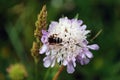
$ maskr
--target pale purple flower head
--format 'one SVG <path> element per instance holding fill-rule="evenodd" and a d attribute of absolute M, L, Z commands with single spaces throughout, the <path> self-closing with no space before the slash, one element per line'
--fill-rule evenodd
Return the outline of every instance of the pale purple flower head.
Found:
<path fill-rule="evenodd" d="M 42 48 L 41 48 L 39 53 L 41 54 L 45 53 L 46 57 L 43 59 L 45 68 L 46 67 L 52 67 L 56 64 L 54 63 L 59 63 L 61 65 L 67 66 L 67 72 L 69 73 L 73 73 L 75 71 L 74 67 L 76 67 L 76 61 L 80 63 L 81 65 L 88 64 L 91 58 L 93 58 L 93 55 L 90 50 L 98 50 L 99 48 L 100 47 L 96 44 L 89 45 L 87 39 L 87 34 L 90 33 L 90 30 L 86 30 L 87 26 L 85 25 L 83 25 L 83 21 L 81 20 L 73 19 L 69 19 L 66 17 L 63 18 L 60 18 L 58 22 L 53 21 L 49 26 L 48 30 L 42 30 L 42 35 L 43 33 L 41 40 L 43 44 Z"/>

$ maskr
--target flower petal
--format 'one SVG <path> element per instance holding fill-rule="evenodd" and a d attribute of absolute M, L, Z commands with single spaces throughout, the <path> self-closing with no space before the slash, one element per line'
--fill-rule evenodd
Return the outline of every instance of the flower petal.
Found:
<path fill-rule="evenodd" d="M 48 32 L 49 32 L 53 31 L 56 26 L 57 24 L 58 26 L 58 22 L 52 21 L 50 25 L 49 26 Z"/>
<path fill-rule="evenodd" d="M 85 25 L 83 25 L 79 28 L 83 31 L 85 30 L 87 26 Z"/>
<path fill-rule="evenodd" d="M 88 58 L 85 58 L 81 59 L 80 63 L 82 64 L 80 65 L 88 64 L 90 60 Z"/>
<path fill-rule="evenodd" d="M 81 58 L 85 58 L 86 57 L 84 53 L 80 54 Z"/>
<path fill-rule="evenodd" d="M 76 67 L 76 61 L 75 63 L 76 60 L 74 56 L 72 59 L 73 66 Z"/>
<path fill-rule="evenodd" d="M 59 21 L 59 23 L 64 23 L 69 20 L 68 19 L 67 17 L 66 17 L 62 18 L 60 18 Z"/>
<path fill-rule="evenodd" d="M 47 49 L 47 45 L 44 44 L 40 50 L 39 53 L 42 54 L 46 52 L 48 48 Z"/>
<path fill-rule="evenodd" d="M 63 63 L 64 67 L 65 66 L 68 64 L 67 60 L 64 60 Z"/>
<path fill-rule="evenodd" d="M 46 67 L 46 68 L 50 66 L 51 65 L 51 61 L 50 57 L 46 56 L 48 57 L 46 57 L 43 59 L 44 63 L 44 67 Z"/>
<path fill-rule="evenodd" d="M 72 24 L 71 28 L 77 27 L 81 26 L 80 25 L 77 20 L 78 19 L 71 19 L 71 26 Z"/>
<path fill-rule="evenodd" d="M 51 67 L 54 67 L 55 63 L 55 59 L 53 59 L 52 62 Z"/>
<path fill-rule="evenodd" d="M 42 36 L 41 41 L 42 43 L 46 43 L 47 41 L 47 36 Z"/>
<path fill-rule="evenodd" d="M 87 47 L 93 50 L 98 50 L 99 48 L 100 47 L 96 44 L 92 44 L 94 45 L 88 45 Z"/>
<path fill-rule="evenodd" d="M 69 62 L 67 66 L 67 72 L 69 73 L 73 73 L 75 70 L 73 66 L 73 63 L 71 62 Z"/>
<path fill-rule="evenodd" d="M 89 42 L 85 39 L 86 40 L 83 40 L 82 44 L 85 48 Z"/>
<path fill-rule="evenodd" d="M 77 21 L 79 25 L 82 25 L 83 21 L 81 20 L 79 20 Z"/>
<path fill-rule="evenodd" d="M 83 35 L 86 35 L 91 32 L 90 30 L 86 30 Z"/>
<path fill-rule="evenodd" d="M 62 57 L 58 57 L 57 60 L 58 64 L 60 62 L 61 58 Z"/>
<path fill-rule="evenodd" d="M 49 55 L 50 53 L 50 51 L 46 52 L 46 55 Z"/>
<path fill-rule="evenodd" d="M 90 51 L 86 51 L 85 53 L 88 58 L 92 58 L 93 56 L 93 55 Z"/>
<path fill-rule="evenodd" d="M 43 35 L 47 35 L 48 33 L 46 30 L 42 30 L 42 33 Z"/>

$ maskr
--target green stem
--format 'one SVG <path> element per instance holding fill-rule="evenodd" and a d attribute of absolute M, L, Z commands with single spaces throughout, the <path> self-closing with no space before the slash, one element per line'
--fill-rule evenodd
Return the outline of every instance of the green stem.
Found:
<path fill-rule="evenodd" d="M 38 80 L 38 63 L 35 59 L 35 80 Z"/>
<path fill-rule="evenodd" d="M 90 40 L 92 42 L 95 38 L 99 36 L 102 31 L 102 30 L 103 29 L 99 30 L 97 34 Z"/>
<path fill-rule="evenodd" d="M 57 80 L 61 72 L 63 71 L 64 67 L 65 66 L 61 66 L 58 71 L 55 75 L 52 80 Z"/>

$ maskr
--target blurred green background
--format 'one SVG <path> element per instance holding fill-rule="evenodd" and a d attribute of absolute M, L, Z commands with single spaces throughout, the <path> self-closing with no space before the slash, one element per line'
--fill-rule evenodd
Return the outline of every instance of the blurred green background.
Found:
<path fill-rule="evenodd" d="M 94 55 L 94 57 L 88 65 L 81 66 L 80 64 L 77 64 L 77 68 L 76 66 L 75 71 L 73 74 L 68 74 L 64 68 L 64 71 L 59 75 L 59 80 L 120 80 L 120 0 L 0 0 L 0 80 L 11 80 L 7 71 L 8 67 L 12 64 L 20 63 L 24 65 L 26 69 L 27 74 L 28 74 L 26 78 L 23 80 L 36 80 L 36 76 L 35 67 L 34 61 L 31 55 L 30 50 L 32 46 L 32 42 L 34 41 L 34 37 L 33 35 L 35 27 L 35 21 L 37 20 L 37 16 L 43 5 L 46 4 L 48 13 L 48 25 L 52 20 L 57 20 L 64 15 L 64 16 L 68 16 L 69 18 L 73 18 L 78 12 L 79 14 L 79 18 L 80 20 L 81 18 L 91 31 L 91 35 L 90 35 L 89 39 L 92 38 L 100 29 L 104 30 L 102 32 L 93 42 L 99 44 L 101 50 L 97 51 L 92 51 Z M 54 76 L 58 69 L 58 67 L 50 68 L 44 68 L 42 58 L 43 60 L 44 55 L 40 55 L 40 61 L 38 65 L 37 76 L 38 80 L 52 80 L 53 76 Z"/>

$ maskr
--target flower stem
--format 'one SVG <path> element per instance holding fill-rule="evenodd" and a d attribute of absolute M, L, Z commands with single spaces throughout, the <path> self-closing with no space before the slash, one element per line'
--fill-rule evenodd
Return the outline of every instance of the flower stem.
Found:
<path fill-rule="evenodd" d="M 91 42 L 98 36 L 99 36 L 102 31 L 102 30 L 103 29 L 99 30 L 97 34 L 90 40 Z"/>
<path fill-rule="evenodd" d="M 38 80 L 38 63 L 35 62 L 35 80 Z"/>
<path fill-rule="evenodd" d="M 61 72 L 63 71 L 64 67 L 65 66 L 61 66 L 58 71 L 53 78 L 53 80 L 57 80 Z"/>

